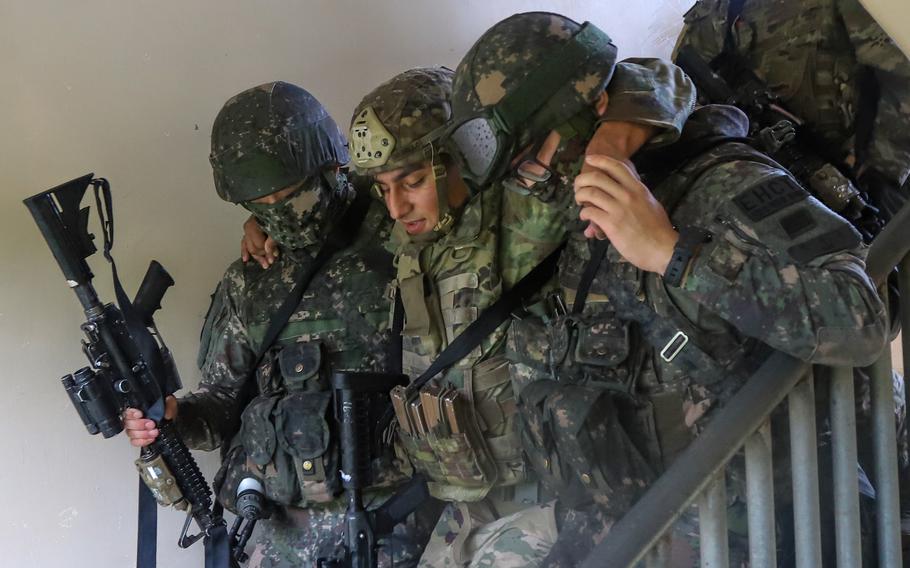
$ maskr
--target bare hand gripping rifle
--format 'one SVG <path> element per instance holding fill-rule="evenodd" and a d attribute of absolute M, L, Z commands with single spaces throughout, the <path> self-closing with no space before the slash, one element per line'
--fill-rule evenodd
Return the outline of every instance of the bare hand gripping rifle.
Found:
<path fill-rule="evenodd" d="M 75 408 L 90 434 L 102 434 L 106 439 L 122 432 L 121 414 L 126 407 L 137 408 L 157 423 L 160 434 L 154 442 L 142 449 L 136 466 L 145 485 L 140 484 L 140 528 L 137 566 L 143 568 L 155 565 L 154 505 L 145 486 L 162 506 L 173 506 L 188 513 L 177 545 L 184 548 L 205 537 L 207 567 L 228 567 L 226 529 L 219 508 L 213 509 L 211 490 L 194 459 L 176 431 L 174 424 L 164 419 L 164 398 L 182 387 L 173 359 L 156 328 L 153 317 L 165 292 L 174 282 L 158 261 L 152 261 L 134 300 L 129 300 L 118 278 L 116 266 L 110 253 L 114 237 L 110 187 L 107 181 L 88 174 L 24 200 L 71 288 L 84 308 L 86 322 L 80 326 L 86 337 L 82 344 L 90 364 L 62 378 L 62 382 Z M 89 185 L 93 188 L 104 239 L 104 256 L 111 264 L 117 304 L 101 302 L 92 284 L 93 275 L 85 259 L 97 251 L 88 228 L 90 207 L 81 208 L 80 204 Z M 142 517 L 149 514 L 149 502 L 151 506 L 150 534 L 144 531 Z M 191 518 L 201 531 L 194 535 L 187 535 Z"/>

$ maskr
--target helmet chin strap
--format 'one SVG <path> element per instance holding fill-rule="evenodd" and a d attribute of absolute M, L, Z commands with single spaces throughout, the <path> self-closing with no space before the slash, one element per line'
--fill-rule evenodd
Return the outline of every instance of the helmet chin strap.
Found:
<path fill-rule="evenodd" d="M 455 222 L 455 212 L 452 211 L 449 202 L 449 189 L 447 167 L 442 163 L 432 163 L 437 195 L 439 217 L 437 222 L 432 231 L 441 236 L 448 233 L 452 228 Z"/>
<path fill-rule="evenodd" d="M 417 235 L 410 235 L 399 224 L 392 230 L 400 242 L 421 244 L 425 245 L 434 242 L 452 230 L 459 216 L 460 210 L 453 210 L 449 204 L 449 191 L 448 172 L 446 167 L 434 150 L 434 144 L 429 144 L 424 150 L 425 155 L 431 163 L 436 187 L 438 210 L 438 221 L 430 231 Z"/>

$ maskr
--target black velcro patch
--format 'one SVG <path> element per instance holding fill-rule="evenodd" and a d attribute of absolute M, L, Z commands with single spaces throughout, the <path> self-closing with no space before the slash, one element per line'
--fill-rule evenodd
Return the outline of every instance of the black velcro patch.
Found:
<path fill-rule="evenodd" d="M 814 218 L 807 208 L 802 207 L 793 213 L 785 216 L 780 221 L 780 225 L 787 234 L 790 239 L 793 240 L 810 230 L 816 226 L 816 222 Z"/>
<path fill-rule="evenodd" d="M 821 256 L 854 248 L 860 245 L 862 241 L 860 234 L 851 226 L 845 224 L 813 238 L 803 243 L 790 247 L 787 252 L 797 262 L 805 264 Z"/>
<path fill-rule="evenodd" d="M 782 174 L 748 189 L 733 198 L 734 203 L 753 221 L 759 221 L 778 211 L 807 197 L 808 193 L 796 182 L 788 176 Z"/>

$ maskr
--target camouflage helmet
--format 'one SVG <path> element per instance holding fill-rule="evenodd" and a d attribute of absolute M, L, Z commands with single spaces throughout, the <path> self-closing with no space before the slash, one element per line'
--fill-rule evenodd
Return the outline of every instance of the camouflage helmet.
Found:
<path fill-rule="evenodd" d="M 455 222 L 455 216 L 449 206 L 449 186 L 448 173 L 442 155 L 448 153 L 441 143 L 452 118 L 451 101 L 453 70 L 437 66 L 410 69 L 383 83 L 364 98 L 355 110 L 351 122 L 350 135 L 352 167 L 357 174 L 371 176 L 422 162 L 429 162 L 432 167 L 436 188 L 439 219 L 432 231 L 419 239 L 428 242 L 450 231 Z"/>
<path fill-rule="evenodd" d="M 591 109 L 611 78 L 616 62 L 616 47 L 605 33 L 589 22 L 581 24 L 561 15 L 541 11 L 514 15 L 494 25 L 474 44 L 456 68 L 452 99 L 454 118 L 451 139 L 453 149 L 461 161 L 463 175 L 482 186 L 503 173 L 515 150 L 536 141 L 551 130 L 558 128 L 583 111 Z"/>
<path fill-rule="evenodd" d="M 372 175 L 400 168 L 422 160 L 431 160 L 441 150 L 436 143 L 443 135 L 452 115 L 450 99 L 452 90 L 453 71 L 443 66 L 410 69 L 383 83 L 366 96 L 355 109 L 351 122 L 350 135 L 352 167 L 360 175 Z"/>
<path fill-rule="evenodd" d="M 217 115 L 212 128 L 210 161 L 213 169 L 216 190 L 222 199 L 235 203 L 249 201 L 275 192 L 318 174 L 325 168 L 346 163 L 348 155 L 343 134 L 321 103 L 307 91 L 289 83 L 279 81 L 264 84 L 244 91 L 228 100 Z"/>

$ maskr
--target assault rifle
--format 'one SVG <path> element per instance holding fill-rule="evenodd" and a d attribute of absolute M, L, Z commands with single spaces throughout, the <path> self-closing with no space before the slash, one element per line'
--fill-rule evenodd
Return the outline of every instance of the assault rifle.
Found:
<path fill-rule="evenodd" d="M 130 301 L 122 288 L 111 253 L 114 233 L 110 187 L 106 180 L 88 174 L 24 200 L 71 288 L 82 305 L 87 321 L 80 326 L 86 337 L 81 344 L 89 365 L 63 377 L 62 383 L 71 401 L 89 433 L 109 438 L 122 431 L 121 414 L 126 407 L 137 408 L 157 423 L 160 434 L 152 444 L 143 448 L 135 464 L 146 487 L 160 504 L 187 511 L 187 518 L 178 541 L 179 547 L 186 548 L 205 536 L 207 565 L 220 554 L 222 559 L 213 561 L 226 567 L 226 543 L 224 523 L 219 511 L 213 510 L 211 491 L 196 462 L 170 422 L 163 419 L 164 398 L 182 387 L 172 356 L 158 332 L 153 317 L 167 288 L 175 282 L 158 262 L 152 261 L 134 300 Z M 101 302 L 92 284 L 93 275 L 85 259 L 97 251 L 88 228 L 90 207 L 81 208 L 80 204 L 89 186 L 93 187 L 104 238 L 104 256 L 111 263 L 117 304 Z M 154 566 L 154 533 L 145 534 L 140 520 L 139 566 Z M 201 530 L 195 535 L 187 535 L 191 518 Z M 140 519 L 143 514 L 143 499 L 147 494 L 140 486 Z M 143 539 L 152 548 L 143 552 Z M 223 553 L 215 551 L 225 545 Z"/>
<path fill-rule="evenodd" d="M 736 106 L 746 113 L 750 121 L 750 134 L 757 142 L 756 146 L 784 166 L 811 192 L 829 208 L 845 217 L 860 231 L 867 242 L 880 230 L 882 225 L 878 210 L 868 204 L 867 197 L 857 187 L 849 170 L 844 166 L 842 157 L 827 149 L 805 121 L 789 111 L 739 55 L 725 52 L 709 65 L 691 45 L 680 48 L 675 63 L 686 72 L 696 85 L 700 99 L 704 102 Z"/>
<path fill-rule="evenodd" d="M 375 432 L 375 426 L 384 409 L 390 404 L 388 393 L 393 387 L 409 383 L 406 375 L 358 372 L 338 372 L 333 375 L 331 381 L 334 394 L 336 420 L 340 431 L 341 467 L 340 475 L 348 502 L 345 523 L 345 560 L 319 560 L 318 568 L 375 568 L 377 564 L 377 544 L 379 538 L 392 534 L 394 527 L 405 520 L 408 515 L 430 498 L 425 480 L 419 476 L 414 477 L 392 497 L 375 510 L 367 511 L 363 504 L 363 490 L 371 484 L 371 456 L 378 455 L 378 445 L 381 433 Z"/>

